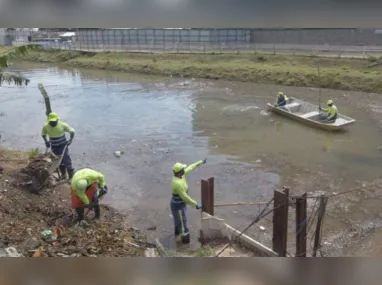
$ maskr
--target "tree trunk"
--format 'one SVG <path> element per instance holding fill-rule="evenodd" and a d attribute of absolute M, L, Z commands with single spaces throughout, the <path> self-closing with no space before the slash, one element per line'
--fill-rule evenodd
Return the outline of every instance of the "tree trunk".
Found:
<path fill-rule="evenodd" d="M 44 87 L 40 82 L 38 85 L 38 87 L 43 97 L 45 102 L 46 112 L 46 116 L 48 116 L 52 111 L 50 103 L 50 99 Z"/>

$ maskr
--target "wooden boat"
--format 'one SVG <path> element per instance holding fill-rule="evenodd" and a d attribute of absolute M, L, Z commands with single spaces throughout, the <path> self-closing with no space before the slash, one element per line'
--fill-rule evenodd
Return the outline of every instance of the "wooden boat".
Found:
<path fill-rule="evenodd" d="M 330 131 L 337 131 L 345 129 L 348 126 L 355 123 L 355 119 L 349 117 L 338 113 L 336 121 L 333 123 L 326 123 L 319 120 L 319 110 L 318 106 L 313 104 L 302 101 L 293 97 L 290 97 L 286 106 L 287 108 L 280 107 L 276 107 L 269 103 L 267 104 L 270 110 L 271 111 L 280 115 L 299 121 L 308 125 Z"/>

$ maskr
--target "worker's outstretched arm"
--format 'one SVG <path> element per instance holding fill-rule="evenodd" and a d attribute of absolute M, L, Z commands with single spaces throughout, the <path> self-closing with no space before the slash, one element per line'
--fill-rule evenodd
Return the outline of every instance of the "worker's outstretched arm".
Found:
<path fill-rule="evenodd" d="M 194 207 L 197 205 L 197 202 L 190 197 L 188 196 L 186 186 L 185 188 L 181 181 L 176 185 L 175 190 L 175 194 L 177 194 L 186 204 L 191 206 Z"/>
<path fill-rule="evenodd" d="M 324 108 L 320 107 L 321 110 L 325 112 L 328 112 L 329 110 L 329 108 Z"/>
<path fill-rule="evenodd" d="M 194 170 L 199 166 L 203 164 L 203 160 L 199 160 L 201 161 L 197 161 L 197 162 L 190 165 L 185 168 L 185 176 L 187 176 Z"/>

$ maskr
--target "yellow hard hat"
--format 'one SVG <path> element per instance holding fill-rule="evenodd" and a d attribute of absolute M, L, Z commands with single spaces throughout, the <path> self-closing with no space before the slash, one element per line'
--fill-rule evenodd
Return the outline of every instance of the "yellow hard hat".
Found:
<path fill-rule="evenodd" d="M 283 92 L 278 92 L 278 95 L 283 95 Z"/>
<path fill-rule="evenodd" d="M 55 122 L 59 120 L 59 117 L 57 113 L 55 112 L 51 112 L 48 116 L 48 122 Z"/>
<path fill-rule="evenodd" d="M 327 105 L 329 105 L 333 104 L 333 100 L 328 100 L 327 103 Z"/>
<path fill-rule="evenodd" d="M 86 179 L 82 179 L 78 180 L 75 187 L 79 190 L 85 191 L 88 186 L 88 183 Z"/>
<path fill-rule="evenodd" d="M 173 167 L 173 171 L 176 173 L 187 167 L 187 165 L 177 162 L 178 163 L 175 163 Z"/>

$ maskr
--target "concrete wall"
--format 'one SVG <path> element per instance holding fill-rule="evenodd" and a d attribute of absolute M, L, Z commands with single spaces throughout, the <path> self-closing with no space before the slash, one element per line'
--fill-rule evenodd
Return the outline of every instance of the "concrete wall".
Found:
<path fill-rule="evenodd" d="M 287 29 L 283 30 L 252 30 L 252 39 L 254 43 L 272 43 L 295 44 L 310 44 L 325 45 L 323 44 L 334 45 L 350 46 L 359 45 L 382 45 L 382 29 L 300 29 L 296 30 Z"/>
<path fill-rule="evenodd" d="M 253 252 L 256 256 L 261 257 L 276 257 L 279 255 L 271 249 L 251 238 L 245 234 L 237 230 L 231 226 L 225 223 L 225 221 L 215 216 L 212 216 L 208 214 L 203 212 L 201 220 L 201 231 L 200 229 L 201 238 L 206 241 L 212 241 L 215 239 L 223 239 L 229 240 L 232 238 L 235 243 L 237 243 Z"/>

